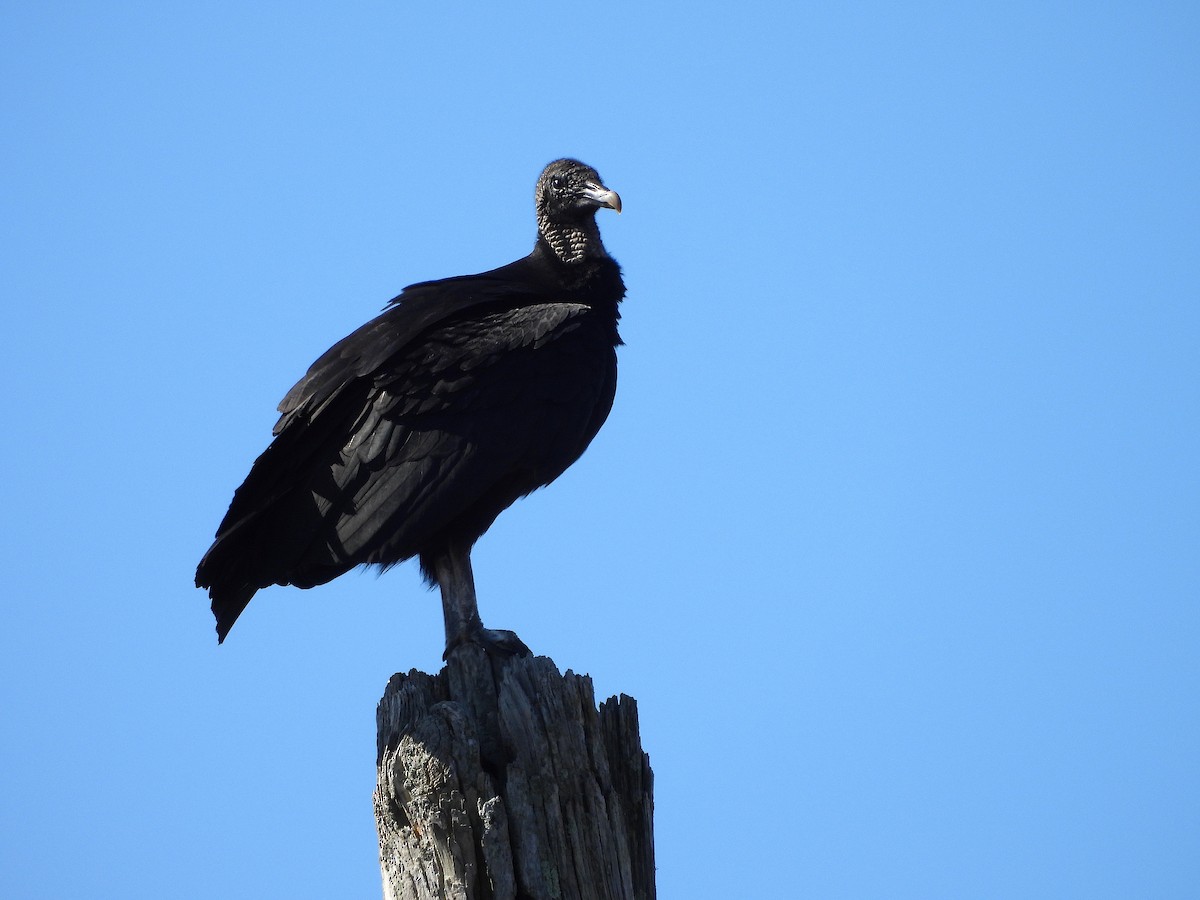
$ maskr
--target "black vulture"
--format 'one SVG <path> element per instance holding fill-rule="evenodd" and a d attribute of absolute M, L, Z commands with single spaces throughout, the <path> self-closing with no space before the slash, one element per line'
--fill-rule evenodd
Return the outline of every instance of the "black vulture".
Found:
<path fill-rule="evenodd" d="M 563 158 L 546 166 L 535 187 L 538 240 L 529 256 L 488 272 L 410 285 L 387 305 L 384 312 L 327 350 L 282 400 L 273 439 L 240 487 L 195 575 L 197 587 L 208 588 L 220 643 L 257 591 L 274 583 L 311 589 L 365 563 L 385 569 L 415 556 L 427 581 L 441 588 L 448 650 L 468 640 L 497 652 L 528 653 L 514 632 L 483 628 L 476 603 L 470 557 L 474 543 L 512 502 L 553 481 L 581 456 L 607 417 L 615 394 L 618 306 L 625 292 L 619 266 L 605 251 L 594 217 L 600 207 L 622 210 L 619 195 L 605 187 L 594 168 Z"/>

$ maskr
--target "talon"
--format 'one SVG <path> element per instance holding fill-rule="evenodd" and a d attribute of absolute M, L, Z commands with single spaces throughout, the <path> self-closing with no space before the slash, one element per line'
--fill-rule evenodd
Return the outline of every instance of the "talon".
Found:
<path fill-rule="evenodd" d="M 502 657 L 524 657 L 533 655 L 531 649 L 511 630 L 478 627 L 472 631 L 461 633 L 448 642 L 442 658 L 447 661 L 452 652 L 459 647 L 469 643 L 479 646 L 491 656 Z"/>

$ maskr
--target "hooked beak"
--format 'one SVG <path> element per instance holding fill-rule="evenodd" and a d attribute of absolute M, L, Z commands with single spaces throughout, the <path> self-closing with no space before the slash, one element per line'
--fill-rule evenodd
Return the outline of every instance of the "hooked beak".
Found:
<path fill-rule="evenodd" d="M 622 208 L 621 199 L 617 193 L 595 183 L 588 182 L 582 194 L 597 205 L 615 210 L 619 214 Z"/>

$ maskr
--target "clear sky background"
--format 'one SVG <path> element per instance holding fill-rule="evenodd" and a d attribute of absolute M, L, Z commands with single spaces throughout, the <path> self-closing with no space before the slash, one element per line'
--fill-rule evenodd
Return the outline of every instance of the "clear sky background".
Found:
<path fill-rule="evenodd" d="M 0 581 L 0 878 L 6 898 L 322 898 L 379 896 L 373 817 L 374 705 L 393 671 L 440 666 L 441 611 L 411 563 L 382 576 L 356 572 L 315 591 L 276 588 L 259 594 L 222 648 L 192 573 L 236 487 L 268 440 L 276 402 L 317 356 L 411 282 L 491 268 L 526 254 L 534 239 L 532 185 L 545 162 L 569 154 L 596 166 L 626 208 L 599 221 L 627 282 L 617 406 L 590 451 L 557 483 L 507 511 L 474 555 L 484 619 L 595 681 L 598 696 L 635 695 L 656 777 L 658 884 L 662 898 L 1194 898 L 1200 870 L 1200 10 L 1194 3 L 744 3 L 484 4 L 4 3 L 0 29 L 0 157 L 4 516 Z"/>

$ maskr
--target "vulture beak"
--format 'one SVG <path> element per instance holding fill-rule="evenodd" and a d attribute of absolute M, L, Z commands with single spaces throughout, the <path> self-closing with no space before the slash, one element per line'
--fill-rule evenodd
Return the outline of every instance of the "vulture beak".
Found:
<path fill-rule="evenodd" d="M 622 208 L 621 200 L 618 194 L 596 183 L 588 182 L 583 192 L 583 196 L 600 206 L 609 208 L 614 210 L 619 214 Z"/>

